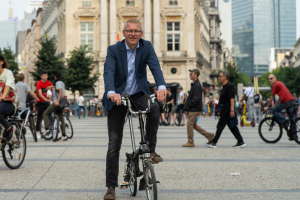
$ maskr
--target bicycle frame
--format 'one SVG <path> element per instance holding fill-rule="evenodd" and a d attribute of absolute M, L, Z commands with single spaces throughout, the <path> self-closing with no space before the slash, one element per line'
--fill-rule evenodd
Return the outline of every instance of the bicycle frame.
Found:
<path fill-rule="evenodd" d="M 24 108 L 26 109 L 21 110 L 18 115 L 17 118 L 20 119 L 21 119 L 21 115 L 26 111 L 28 111 L 24 122 L 24 125 L 26 125 L 28 121 L 29 116 L 31 113 L 30 112 L 30 108 Z"/>

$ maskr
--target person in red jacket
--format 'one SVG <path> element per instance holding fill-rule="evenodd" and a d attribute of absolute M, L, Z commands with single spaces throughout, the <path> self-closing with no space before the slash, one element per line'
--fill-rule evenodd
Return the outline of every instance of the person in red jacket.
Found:
<path fill-rule="evenodd" d="M 273 115 L 283 126 L 287 131 L 288 121 L 284 116 L 279 113 L 283 110 L 286 109 L 287 112 L 290 120 L 291 119 L 293 118 L 293 107 L 295 100 L 294 98 L 287 88 L 282 82 L 278 81 L 275 75 L 274 74 L 270 74 L 268 78 L 269 78 L 269 83 L 273 85 L 272 88 L 271 96 L 267 106 L 263 109 L 266 111 L 268 110 L 270 106 L 273 101 L 275 95 L 278 94 L 279 98 L 276 102 L 272 111 Z"/>

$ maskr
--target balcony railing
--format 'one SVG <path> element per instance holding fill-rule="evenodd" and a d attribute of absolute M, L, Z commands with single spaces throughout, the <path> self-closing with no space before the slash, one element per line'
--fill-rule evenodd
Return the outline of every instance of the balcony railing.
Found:
<path fill-rule="evenodd" d="M 187 51 L 164 51 L 163 53 L 163 57 L 174 57 L 172 58 L 177 57 L 187 57 Z"/>

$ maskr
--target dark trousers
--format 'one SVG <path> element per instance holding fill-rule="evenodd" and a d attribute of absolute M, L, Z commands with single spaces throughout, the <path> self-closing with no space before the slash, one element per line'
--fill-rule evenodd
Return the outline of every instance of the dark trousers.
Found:
<path fill-rule="evenodd" d="M 8 129 L 10 127 L 8 123 L 5 119 L 4 116 L 6 116 L 13 115 L 14 113 L 15 108 L 13 104 L 11 103 L 13 102 L 5 101 L 0 103 L 0 123 L 6 128 L 4 129 Z"/>
<path fill-rule="evenodd" d="M 41 128 L 41 123 L 43 119 L 43 115 L 44 111 L 48 108 L 49 103 L 47 102 L 40 102 L 36 104 L 38 112 L 37 118 L 36 131 L 42 131 L 40 130 Z"/>
<path fill-rule="evenodd" d="M 127 107 L 122 105 L 118 106 L 114 106 L 108 113 L 107 121 L 108 125 L 108 131 L 109 141 L 106 162 L 106 187 L 118 187 L 119 158 L 120 151 L 122 142 L 124 123 L 127 110 Z M 146 136 L 145 138 L 149 143 L 150 152 L 154 152 L 155 150 L 157 139 L 157 134 L 159 123 L 159 114 L 160 116 L 159 109 L 157 103 L 153 103 L 150 108 L 150 112 L 147 117 L 146 122 Z M 138 108 L 140 110 L 144 111 L 148 104 L 148 102 L 143 93 L 139 93 L 131 96 L 132 101 Z"/>
<path fill-rule="evenodd" d="M 229 109 L 226 109 L 224 113 L 221 114 L 219 121 L 217 125 L 217 129 L 216 134 L 212 141 L 210 142 L 217 143 L 226 125 L 228 125 L 228 127 L 234 136 L 237 140 L 239 142 L 243 142 L 243 139 L 237 126 L 235 126 L 231 128 L 229 127 L 229 123 L 230 113 Z"/>

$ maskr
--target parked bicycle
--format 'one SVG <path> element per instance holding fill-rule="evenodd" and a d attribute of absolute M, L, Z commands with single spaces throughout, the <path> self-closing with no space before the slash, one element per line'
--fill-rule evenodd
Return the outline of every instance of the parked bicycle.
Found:
<path fill-rule="evenodd" d="M 151 104 L 154 103 L 155 95 L 144 95 L 148 100 L 148 106 L 145 111 L 133 111 L 129 95 L 125 94 L 122 98 L 122 104 L 129 107 L 128 108 L 126 116 L 128 119 L 131 137 L 133 153 L 126 153 L 126 159 L 124 173 L 124 179 L 125 183 L 120 183 L 120 188 L 129 188 L 132 196 L 136 196 L 137 190 L 137 177 L 144 175 L 140 182 L 140 188 L 145 188 L 147 197 L 148 200 L 157 200 L 158 196 L 157 191 L 157 183 L 160 183 L 156 179 L 153 164 L 154 164 L 152 159 L 150 156 L 149 143 L 145 139 L 146 132 L 145 129 L 145 121 L 146 119 L 145 115 L 149 113 Z M 134 133 L 133 128 L 132 115 L 138 114 L 139 123 L 139 127 L 141 136 L 141 140 L 140 145 L 138 149 L 136 149 Z M 143 168 L 143 172 L 140 172 L 139 167 L 139 159 L 141 159 Z"/>
<path fill-rule="evenodd" d="M 281 138 L 282 137 L 283 125 L 279 123 L 279 121 L 274 117 L 267 117 L 263 119 L 259 125 L 259 134 L 262 140 L 266 142 L 267 143 L 277 143 Z M 295 140 L 296 144 L 300 144 L 300 141 L 298 137 L 298 132 L 300 132 L 300 118 L 295 118 L 297 119 L 289 119 L 288 123 L 284 129 L 285 129 L 290 140 Z M 293 106 L 293 117 L 295 112 L 297 109 L 298 105 L 296 102 Z"/>
<path fill-rule="evenodd" d="M 17 119 L 16 117 L 10 116 L 5 116 L 3 117 L 8 118 L 8 122 L 10 126 L 14 125 L 16 128 L 15 134 L 10 142 L 5 140 L 7 139 L 3 137 L 3 135 L 5 130 L 4 126 L 0 123 L 0 149 L 2 152 L 2 156 L 5 163 L 8 168 L 12 169 L 16 169 L 20 167 L 24 161 L 26 153 L 26 141 L 25 136 L 26 130 L 24 127 L 27 121 L 28 117 L 30 113 L 27 113 L 26 119 Z"/>

